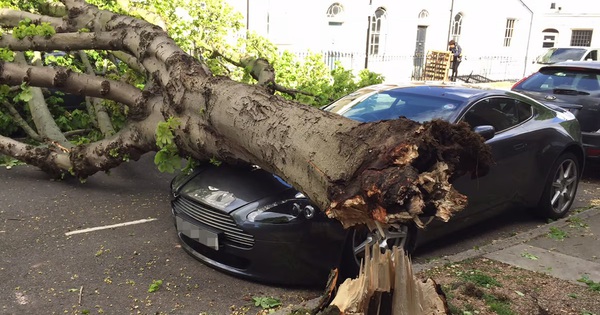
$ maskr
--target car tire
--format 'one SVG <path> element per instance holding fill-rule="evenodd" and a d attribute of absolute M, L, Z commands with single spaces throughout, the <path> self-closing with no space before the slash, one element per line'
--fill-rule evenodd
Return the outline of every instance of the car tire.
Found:
<path fill-rule="evenodd" d="M 404 249 L 407 254 L 412 253 L 416 246 L 416 227 L 412 224 L 401 224 L 397 227 L 390 227 L 386 233 L 388 238 L 383 240 L 386 244 L 382 246 L 382 238 L 377 230 L 371 232 L 365 225 L 350 228 L 345 243 L 340 265 L 340 281 L 349 278 L 355 278 L 359 273 L 361 261 L 364 257 L 364 249 L 367 244 L 372 245 L 379 243 L 382 249 L 390 249 L 396 246 Z"/>
<path fill-rule="evenodd" d="M 537 207 L 537 213 L 544 218 L 556 220 L 566 215 L 574 201 L 577 191 L 580 174 L 580 164 L 578 158 L 572 153 L 568 152 L 563 154 L 557 159 L 552 167 L 545 185 L 543 193 Z"/>

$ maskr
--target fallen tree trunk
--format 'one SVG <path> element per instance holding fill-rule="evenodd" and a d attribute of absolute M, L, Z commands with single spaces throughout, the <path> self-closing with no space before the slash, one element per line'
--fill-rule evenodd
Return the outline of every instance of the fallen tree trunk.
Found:
<path fill-rule="evenodd" d="M 158 150 L 156 132 L 158 125 L 170 119 L 179 122 L 170 126 L 179 154 L 204 161 L 215 159 L 229 163 L 252 163 L 278 175 L 303 192 L 331 217 L 340 220 L 346 227 L 362 223 L 373 225 L 374 221 L 386 223 L 414 221 L 421 226 L 419 217 L 423 215 L 435 216 L 445 221 L 466 205 L 466 198 L 454 190 L 450 184 L 454 177 L 468 172 L 476 176 L 485 174 L 492 156 L 480 137 L 465 124 L 452 125 L 442 121 L 433 121 L 423 125 L 404 119 L 364 124 L 340 116 L 274 96 L 263 86 L 242 84 L 223 77 L 214 77 L 202 62 L 184 53 L 163 30 L 145 21 L 100 10 L 80 0 L 63 0 L 70 13 L 62 20 L 37 17 L 40 21 L 51 21 L 60 33 L 50 37 L 36 36 L 19 39 L 8 36 L 0 37 L 0 46 L 18 50 L 37 49 L 103 49 L 122 50 L 135 58 L 151 76 L 150 81 L 142 91 L 129 84 L 63 69 L 20 65 L 7 62 L 0 63 L 0 84 L 18 85 L 24 82 L 32 86 L 51 87 L 83 95 L 113 100 L 127 105 L 129 109 L 128 121 L 118 133 L 99 141 L 61 151 L 53 147 L 35 147 L 0 136 L 0 152 L 37 166 L 48 172 L 56 175 L 68 172 L 82 178 L 107 170 L 129 160 L 136 160 L 142 153 Z M 3 9 L 0 13 L 0 23 L 15 24 L 20 12 Z M 91 26 L 91 32 L 77 32 Z"/>

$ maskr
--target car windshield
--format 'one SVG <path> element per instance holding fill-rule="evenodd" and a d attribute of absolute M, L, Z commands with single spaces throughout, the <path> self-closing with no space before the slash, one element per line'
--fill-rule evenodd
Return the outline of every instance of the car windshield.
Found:
<path fill-rule="evenodd" d="M 584 93 L 600 93 L 600 72 L 593 73 L 587 70 L 571 68 L 551 68 L 549 69 L 543 69 L 522 82 L 516 88 L 521 90 L 539 92 L 545 92 L 552 91 L 560 94 L 561 91 L 581 94 Z"/>
<path fill-rule="evenodd" d="M 449 120 L 452 115 L 459 110 L 460 105 L 462 101 L 455 99 L 419 94 L 411 93 L 409 89 L 397 89 L 382 92 L 371 95 L 365 99 L 351 105 L 342 107 L 333 105 L 328 110 L 352 119 L 363 122 L 370 122 L 384 120 L 396 119 L 403 116 L 407 118 L 421 123 L 435 119 Z"/>
<path fill-rule="evenodd" d="M 576 61 L 581 60 L 584 54 L 586 53 L 586 49 L 582 48 L 551 48 L 543 55 L 538 58 L 537 62 L 543 64 L 551 64 L 563 61 Z"/>

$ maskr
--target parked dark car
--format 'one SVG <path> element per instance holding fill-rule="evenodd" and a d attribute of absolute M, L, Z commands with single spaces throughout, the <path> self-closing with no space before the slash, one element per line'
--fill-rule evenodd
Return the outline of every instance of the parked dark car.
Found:
<path fill-rule="evenodd" d="M 323 283 L 331 268 L 342 265 L 343 270 L 355 271 L 366 244 L 397 245 L 412 251 L 415 245 L 474 223 L 508 208 L 536 209 L 539 215 L 555 219 L 565 215 L 573 202 L 584 161 L 579 124 L 572 114 L 559 108 L 554 110 L 532 99 L 511 91 L 487 90 L 444 85 L 395 86 L 381 85 L 362 89 L 335 102 L 323 109 L 363 122 L 393 119 L 403 116 L 421 122 L 439 118 L 452 122 L 466 121 L 486 139 L 492 150 L 496 163 L 487 175 L 476 179 L 464 175 L 454 182 L 455 187 L 469 197 L 469 206 L 446 223 L 434 221 L 423 231 L 410 224 L 391 226 L 384 238 L 362 227 L 344 230 L 338 221 L 326 218 L 304 195 L 278 177 L 255 166 L 202 165 L 188 175 L 180 173 L 172 182 L 172 210 L 182 247 L 194 257 L 213 267 L 235 275 L 272 283 L 302 285 Z"/>
<path fill-rule="evenodd" d="M 511 89 L 529 96 L 548 105 L 560 106 L 572 112 L 579 121 L 582 133 L 582 139 L 588 159 L 600 160 L 600 62 L 586 61 L 578 62 L 562 62 L 540 68 L 538 72 L 517 82 Z"/>

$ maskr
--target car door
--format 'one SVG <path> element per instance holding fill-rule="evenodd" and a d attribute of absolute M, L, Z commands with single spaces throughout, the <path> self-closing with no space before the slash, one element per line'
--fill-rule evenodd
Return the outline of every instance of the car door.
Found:
<path fill-rule="evenodd" d="M 494 127 L 496 132 L 494 136 L 486 142 L 491 148 L 495 163 L 491 166 L 488 175 L 476 178 L 472 178 L 468 175 L 463 176 L 454 183 L 455 188 L 460 192 L 468 196 L 468 210 L 462 215 L 466 216 L 483 212 L 495 212 L 514 205 L 514 203 L 519 201 L 518 195 L 525 187 L 533 169 L 535 156 L 532 150 L 534 139 L 530 139 L 525 124 L 534 115 L 530 104 L 508 97 L 490 97 L 481 100 L 474 104 L 466 111 L 461 120 L 467 122 L 473 127 L 485 125 L 490 125 Z"/>

